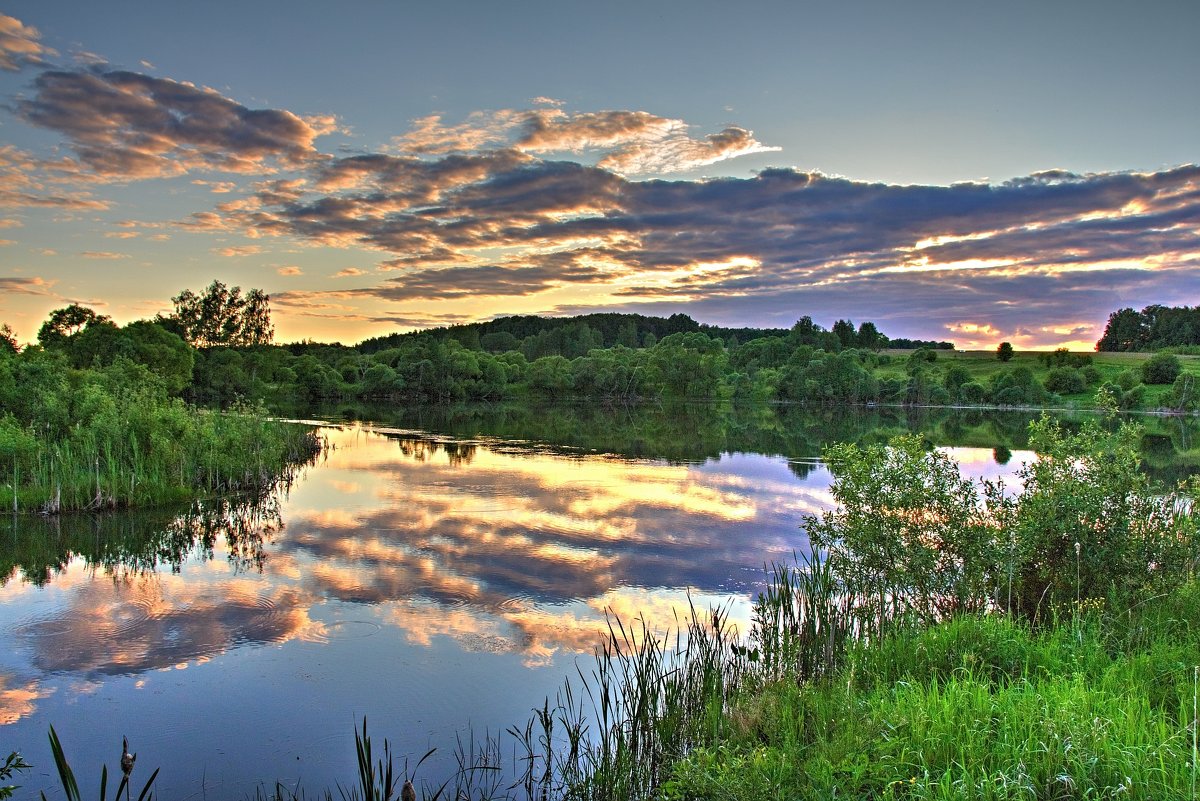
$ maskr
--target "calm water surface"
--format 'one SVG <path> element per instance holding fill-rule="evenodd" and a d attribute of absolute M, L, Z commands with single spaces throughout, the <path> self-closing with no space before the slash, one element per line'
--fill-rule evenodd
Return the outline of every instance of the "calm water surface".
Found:
<path fill-rule="evenodd" d="M 313 792 L 354 781 L 353 729 L 367 715 L 371 733 L 414 761 L 430 747 L 439 749 L 418 774 L 436 785 L 450 773 L 456 735 L 498 733 L 523 721 L 579 667 L 587 670 L 606 612 L 629 619 L 639 614 L 665 629 L 688 603 L 729 605 L 733 619 L 744 621 L 766 565 L 807 549 L 801 518 L 829 507 L 829 473 L 817 460 L 820 438 L 763 433 L 698 443 L 702 456 L 655 443 L 678 443 L 678 422 L 636 425 L 636 437 L 600 420 L 599 428 L 627 444 L 619 449 L 573 445 L 585 423 L 554 437 L 515 437 L 512 421 L 483 425 L 503 435 L 463 435 L 479 422 L 425 428 L 358 424 L 325 427 L 330 448 L 276 503 L 178 517 L 176 513 L 12 522 L 0 606 L 0 751 L 19 749 L 35 767 L 21 792 L 59 794 L 45 735 L 53 723 L 85 788 L 95 786 L 102 762 L 115 769 L 123 734 L 139 754 L 137 777 L 160 765 L 160 798 L 240 798 L 276 781 Z M 958 444 L 978 436 L 946 435 L 942 443 L 970 476 L 1012 478 L 1028 451 Z M 831 431 L 838 426 L 818 421 L 805 430 Z M 782 446 L 752 444 L 773 436 Z"/>

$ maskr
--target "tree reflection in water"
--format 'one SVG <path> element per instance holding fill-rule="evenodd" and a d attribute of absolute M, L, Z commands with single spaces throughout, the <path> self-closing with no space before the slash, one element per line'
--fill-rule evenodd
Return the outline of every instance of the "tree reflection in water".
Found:
<path fill-rule="evenodd" d="M 116 581 L 163 569 L 178 573 L 186 559 L 213 559 L 217 540 L 223 540 L 227 549 L 226 557 L 236 572 L 262 571 L 266 553 L 265 549 L 283 529 L 278 489 L 267 492 L 198 501 L 189 506 L 130 511 L 49 516 L 21 515 L 11 517 L 4 548 L 0 548 L 0 587 L 15 579 L 44 587 L 77 559 L 82 559 L 89 573 L 109 575 Z"/>

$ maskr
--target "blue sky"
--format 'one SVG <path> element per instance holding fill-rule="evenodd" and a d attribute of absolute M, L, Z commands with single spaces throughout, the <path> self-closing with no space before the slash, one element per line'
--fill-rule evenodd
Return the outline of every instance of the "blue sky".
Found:
<path fill-rule="evenodd" d="M 963 346 L 1090 347 L 1115 308 L 1196 303 L 1200 252 L 1200 55 L 1200 3 L 1037 3 L 444 3 L 70 3 L 41 1 L 0 6 L 0 317 L 29 340 L 49 310 L 78 300 L 123 322 L 168 310 L 170 296 L 216 279 L 269 291 L 279 338 L 355 341 L 388 331 L 517 313 L 566 313 L 615 308 L 653 314 L 688 313 L 704 322 L 785 326 L 806 313 L 819 322 L 875 320 L 890 335 L 950 339 Z"/>

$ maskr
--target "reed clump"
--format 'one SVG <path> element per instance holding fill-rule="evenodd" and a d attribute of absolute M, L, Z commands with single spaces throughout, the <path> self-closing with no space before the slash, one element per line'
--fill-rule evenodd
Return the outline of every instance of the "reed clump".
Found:
<path fill-rule="evenodd" d="M 262 405 L 241 404 L 222 412 L 197 409 L 169 396 L 159 378 L 140 365 L 119 363 L 110 367 L 48 374 L 33 382 L 23 402 L 10 402 L 0 409 L 0 508 L 42 514 L 163 504 L 234 492 L 257 491 L 289 479 L 296 466 L 313 459 L 321 444 L 310 428 L 271 419 Z"/>

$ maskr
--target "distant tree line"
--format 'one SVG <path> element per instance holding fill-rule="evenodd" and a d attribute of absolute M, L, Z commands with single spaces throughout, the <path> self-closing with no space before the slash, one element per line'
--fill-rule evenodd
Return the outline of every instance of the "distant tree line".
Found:
<path fill-rule="evenodd" d="M 398 346 L 412 338 L 431 338 L 442 341 L 455 340 L 468 349 L 497 353 L 520 350 L 529 360 L 553 354 L 572 359 L 594 349 L 621 346 L 632 348 L 652 347 L 660 340 L 673 334 L 702 333 L 711 338 L 720 339 L 728 348 L 758 338 L 789 336 L 801 343 L 825 349 L 862 348 L 870 350 L 932 348 L 953 350 L 953 343 L 902 338 L 890 339 L 879 331 L 873 322 L 864 322 L 856 328 L 851 320 L 837 320 L 828 331 L 812 321 L 811 317 L 803 316 L 792 329 L 715 326 L 698 322 L 686 314 L 677 313 L 665 318 L 623 313 L 595 313 L 563 318 L 543 317 L 530 315 L 501 317 L 494 320 L 370 338 L 360 343 L 356 348 L 364 354 Z"/>
<path fill-rule="evenodd" d="M 1104 333 L 1096 345 L 1096 351 L 1107 352 L 1153 351 L 1169 348 L 1182 348 L 1200 346 L 1200 307 L 1150 305 L 1138 312 L 1131 308 L 1124 308 L 1110 314 Z"/>
<path fill-rule="evenodd" d="M 1184 383 L 1179 389 L 1181 408 L 1194 406 L 1197 393 L 1175 357 L 1154 360 L 1104 381 L 1089 357 L 1061 350 L 1041 356 L 1041 366 L 1018 362 L 982 375 L 937 355 L 951 343 L 902 340 L 918 346 L 901 355 L 883 348 L 895 344 L 872 323 L 838 320 L 827 330 L 804 315 L 789 329 L 726 328 L 702 325 L 683 313 L 664 318 L 612 313 L 566 318 L 515 317 L 369 339 L 355 347 L 334 343 L 272 344 L 269 298 L 258 290 L 247 292 L 215 282 L 202 292 L 184 291 L 174 298 L 175 313 L 121 326 L 85 307 L 73 305 L 52 312 L 39 333 L 39 348 L 78 370 L 128 363 L 143 366 L 169 394 L 199 404 L 222 407 L 244 400 L 297 408 L 319 400 L 373 399 L 410 403 L 576 398 L 615 404 L 674 398 L 788 402 L 820 406 L 860 404 L 1038 406 L 1057 396 L 1103 391 L 1115 405 L 1132 409 L 1143 401 L 1146 384 Z M 16 342 L 8 334 L 0 348 L 16 352 Z M 1002 345 L 998 357 L 1012 356 Z"/>

